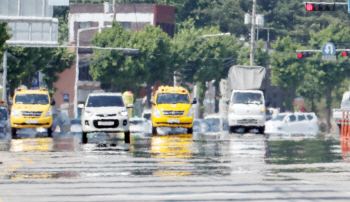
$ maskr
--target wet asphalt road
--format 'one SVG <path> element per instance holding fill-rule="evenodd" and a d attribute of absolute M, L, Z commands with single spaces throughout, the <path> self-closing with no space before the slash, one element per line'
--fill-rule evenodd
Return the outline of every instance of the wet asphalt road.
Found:
<path fill-rule="evenodd" d="M 82 146 L 79 134 L 54 134 L 54 138 L 41 137 L 33 138 L 25 133 L 21 139 L 9 140 L 8 136 L 0 137 L 0 202 L 15 201 L 66 201 L 124 201 L 128 200 L 143 201 L 298 201 L 350 201 L 350 167 L 348 161 L 350 142 L 346 139 L 340 139 L 337 135 L 306 137 L 299 136 L 293 137 L 250 134 L 177 134 L 161 136 L 155 136 L 151 134 L 133 133 L 130 145 L 123 142 L 123 134 L 91 136 L 88 144 Z"/>

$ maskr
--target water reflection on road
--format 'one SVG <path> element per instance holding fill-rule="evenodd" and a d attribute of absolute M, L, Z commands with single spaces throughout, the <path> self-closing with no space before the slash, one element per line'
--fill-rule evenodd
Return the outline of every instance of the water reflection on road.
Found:
<path fill-rule="evenodd" d="M 223 133 L 209 134 L 194 134 L 172 133 L 159 136 L 155 136 L 145 133 L 134 133 L 131 137 L 131 141 L 130 145 L 123 142 L 123 134 L 106 134 L 102 136 L 94 135 L 90 136 L 89 144 L 82 146 L 79 134 L 54 134 L 54 138 L 48 138 L 43 136 L 36 138 L 27 138 L 11 140 L 6 136 L 0 139 L 0 147 L 1 151 L 16 152 L 83 152 L 88 155 L 123 155 L 130 160 L 134 159 L 135 166 L 127 168 L 121 172 L 133 175 L 185 176 L 190 175 L 228 175 L 236 173 L 266 173 L 270 172 L 260 165 L 277 165 L 323 163 L 328 163 L 344 161 L 349 162 L 350 156 L 350 142 L 348 138 L 344 138 L 339 141 L 339 138 L 327 138 L 319 136 L 295 137 L 279 135 L 275 136 L 267 135 L 266 136 L 255 134 L 228 134 Z M 57 173 L 48 176 L 57 176 Z M 148 164 L 147 168 L 142 166 Z M 139 165 L 143 169 L 138 169 Z M 33 174 L 31 176 L 41 176 Z"/>

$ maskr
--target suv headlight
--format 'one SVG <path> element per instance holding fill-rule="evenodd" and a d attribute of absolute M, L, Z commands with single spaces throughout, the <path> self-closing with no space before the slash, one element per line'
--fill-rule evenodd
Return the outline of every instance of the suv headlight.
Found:
<path fill-rule="evenodd" d="M 230 113 L 234 113 L 234 107 L 232 105 L 229 110 Z"/>
<path fill-rule="evenodd" d="M 160 118 L 161 117 L 161 113 L 159 109 L 155 108 L 153 112 L 153 115 L 158 118 Z"/>
<path fill-rule="evenodd" d="M 91 111 L 85 111 L 85 115 L 88 116 L 93 116 L 95 114 Z"/>
<path fill-rule="evenodd" d="M 189 117 L 193 116 L 193 108 L 191 107 L 188 112 L 187 115 L 187 117 Z"/>
<path fill-rule="evenodd" d="M 51 117 L 52 115 L 52 110 L 50 108 L 46 113 L 45 117 Z"/>
<path fill-rule="evenodd" d="M 20 116 L 20 112 L 18 110 L 14 109 L 12 109 L 11 112 L 11 116 L 15 118 L 19 118 Z"/>
<path fill-rule="evenodd" d="M 127 116 L 128 114 L 128 110 L 123 110 L 125 111 L 121 111 L 118 113 L 122 116 Z"/>

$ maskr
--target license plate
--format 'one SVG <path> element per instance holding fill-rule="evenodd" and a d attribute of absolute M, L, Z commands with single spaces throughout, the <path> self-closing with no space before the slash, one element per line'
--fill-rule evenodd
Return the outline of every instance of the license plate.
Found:
<path fill-rule="evenodd" d="M 29 124 L 37 124 L 38 122 L 38 120 L 27 120 L 26 123 Z"/>
<path fill-rule="evenodd" d="M 168 121 L 166 122 L 171 123 L 180 123 L 180 120 L 178 119 L 168 119 Z"/>
<path fill-rule="evenodd" d="M 100 122 L 102 121 L 98 122 L 98 125 L 101 126 L 110 126 L 114 125 L 114 122 Z"/>

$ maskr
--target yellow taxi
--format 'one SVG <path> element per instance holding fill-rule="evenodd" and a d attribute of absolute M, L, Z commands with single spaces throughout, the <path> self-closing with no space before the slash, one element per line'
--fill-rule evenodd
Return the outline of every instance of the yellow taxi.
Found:
<path fill-rule="evenodd" d="M 157 134 L 157 127 L 179 127 L 188 128 L 188 133 L 192 133 L 193 123 L 193 117 L 194 111 L 191 105 L 198 103 L 195 98 L 192 103 L 189 92 L 184 87 L 180 87 L 160 86 L 154 96 L 154 101 L 151 102 L 153 106 L 152 107 L 152 115 L 153 131 L 152 129 L 153 134 Z"/>
<path fill-rule="evenodd" d="M 13 140 L 17 137 L 17 129 L 28 128 L 37 128 L 42 127 L 47 129 L 49 137 L 52 137 L 52 130 L 51 128 L 53 120 L 53 111 L 52 106 L 56 103 L 53 101 L 51 102 L 49 94 L 46 90 L 42 88 L 39 90 L 27 90 L 24 88 L 19 88 L 15 93 L 13 99 L 13 103 L 11 109 L 11 132 Z"/>

